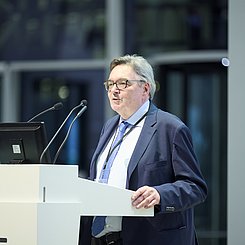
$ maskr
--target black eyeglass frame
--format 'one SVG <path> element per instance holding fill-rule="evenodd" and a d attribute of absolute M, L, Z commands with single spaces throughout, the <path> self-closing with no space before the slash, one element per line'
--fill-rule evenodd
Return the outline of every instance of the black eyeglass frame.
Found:
<path fill-rule="evenodd" d="M 127 88 L 127 87 L 131 85 L 130 82 L 142 82 L 146 83 L 147 82 L 141 79 L 137 80 L 125 79 L 120 79 L 115 82 L 111 80 L 106 80 L 104 83 L 104 84 L 106 91 L 110 91 L 113 87 L 115 85 L 118 90 L 122 90 Z M 110 86 L 109 84 L 108 86 L 108 82 L 111 82 Z M 119 84 L 121 86 L 118 86 L 118 82 Z M 120 82 L 122 83 L 119 83 Z"/>

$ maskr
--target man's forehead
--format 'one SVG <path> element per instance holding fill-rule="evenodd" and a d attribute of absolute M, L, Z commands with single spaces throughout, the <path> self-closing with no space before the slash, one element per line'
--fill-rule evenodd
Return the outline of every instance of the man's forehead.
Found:
<path fill-rule="evenodd" d="M 128 65 L 122 64 L 124 65 L 119 65 L 113 68 L 109 75 L 109 79 L 112 80 L 116 79 L 117 80 L 122 78 L 129 79 L 137 79 L 138 77 L 137 73 L 136 73 L 130 65 Z"/>

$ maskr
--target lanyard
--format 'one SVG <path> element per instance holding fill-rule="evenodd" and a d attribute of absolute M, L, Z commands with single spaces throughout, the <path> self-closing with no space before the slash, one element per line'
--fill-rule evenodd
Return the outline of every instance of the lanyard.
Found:
<path fill-rule="evenodd" d="M 109 151 L 107 155 L 105 163 L 103 167 L 103 169 L 105 169 L 108 161 L 110 157 L 113 152 L 117 147 L 118 145 L 122 143 L 123 139 L 136 127 L 146 116 L 148 112 L 148 111 L 133 125 L 132 125 L 128 132 L 126 132 L 123 136 L 120 141 L 118 141 L 116 145 L 112 148 L 110 147 Z M 113 141 L 114 141 L 116 134 L 114 134 L 114 138 Z M 112 142 L 111 147 L 113 144 Z"/>

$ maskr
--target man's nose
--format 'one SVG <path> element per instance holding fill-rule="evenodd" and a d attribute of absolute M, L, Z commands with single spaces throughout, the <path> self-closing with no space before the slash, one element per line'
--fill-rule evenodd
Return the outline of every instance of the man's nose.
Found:
<path fill-rule="evenodd" d="M 119 90 L 116 83 L 113 83 L 111 90 L 112 91 L 119 91 Z"/>

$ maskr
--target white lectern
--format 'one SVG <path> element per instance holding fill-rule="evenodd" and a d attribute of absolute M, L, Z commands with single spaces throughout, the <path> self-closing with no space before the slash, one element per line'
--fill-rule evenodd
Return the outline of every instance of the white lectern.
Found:
<path fill-rule="evenodd" d="M 117 188 L 87 180 L 78 177 L 78 166 L 74 165 L 41 165 L 37 164 L 19 165 L 6 165 L 0 165 L 0 244 L 13 245 L 77 245 L 79 233 L 80 216 L 86 215 L 129 216 L 154 216 L 153 209 L 136 209 L 132 207 L 131 202 L 132 191 Z"/>

